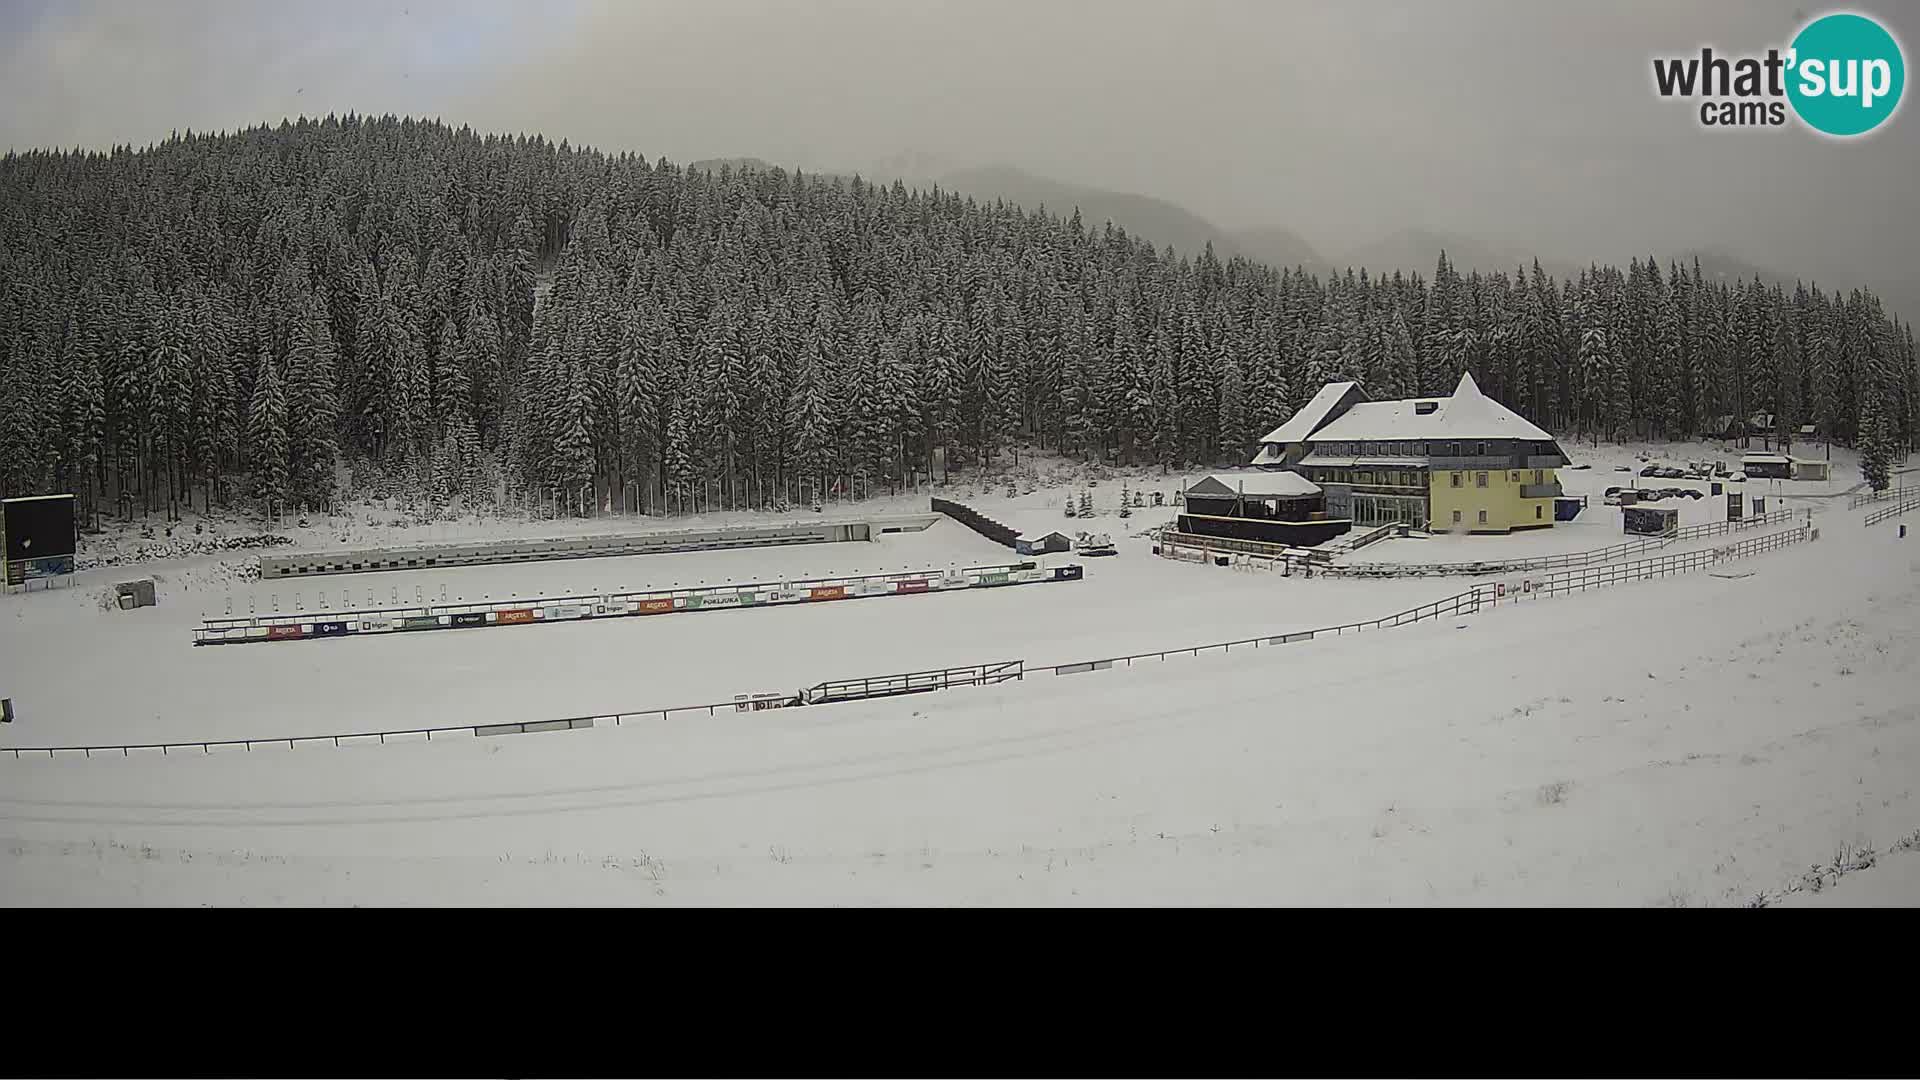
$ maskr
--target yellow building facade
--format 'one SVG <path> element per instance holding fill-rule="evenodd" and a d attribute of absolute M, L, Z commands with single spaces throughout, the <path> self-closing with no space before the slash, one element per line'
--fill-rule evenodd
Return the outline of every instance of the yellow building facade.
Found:
<path fill-rule="evenodd" d="M 1552 527 L 1555 519 L 1554 502 L 1558 489 L 1557 470 L 1550 468 L 1529 469 L 1436 469 L 1429 474 L 1430 531 L 1438 532 L 1503 533 L 1526 529 Z"/>

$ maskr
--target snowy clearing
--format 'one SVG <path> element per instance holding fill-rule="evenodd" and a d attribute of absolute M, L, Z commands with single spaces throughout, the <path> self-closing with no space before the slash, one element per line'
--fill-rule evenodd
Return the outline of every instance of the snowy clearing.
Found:
<path fill-rule="evenodd" d="M 1257 904 L 1742 904 L 1779 891 L 1850 844 L 1884 850 L 1920 825 L 1920 697 L 1914 694 L 1920 547 L 1837 509 L 1820 514 L 1822 539 L 1738 563 L 1739 578 L 1696 573 L 1369 634 L 891 700 L 491 738 L 86 760 L 0 760 L 0 899 L 8 903 Z M 1376 617 L 1456 590 L 1449 581 L 1290 579 L 1153 559 L 1135 536 L 1115 559 L 1088 559 L 1085 582 L 893 601 L 485 631 L 194 650 L 187 642 L 203 600 L 224 604 L 230 587 L 203 559 L 167 576 L 159 609 L 103 612 L 88 599 L 112 569 L 75 588 L 8 597 L 0 625 L 19 722 L 0 732 L 8 745 L 317 733 L 571 715 L 790 689 L 821 678 L 1018 657 L 1044 664 Z M 877 542 L 355 577 L 348 589 L 537 590 L 1001 561 L 1009 553 L 951 522 Z M 1898 853 L 1810 899 L 1797 893 L 1774 902 L 1920 903 Z M 1013 527 L 1070 527 L 1046 491 L 1012 500 L 980 492 L 967 502 Z M 1172 516 L 1168 507 L 1090 526 L 1122 536 Z"/>

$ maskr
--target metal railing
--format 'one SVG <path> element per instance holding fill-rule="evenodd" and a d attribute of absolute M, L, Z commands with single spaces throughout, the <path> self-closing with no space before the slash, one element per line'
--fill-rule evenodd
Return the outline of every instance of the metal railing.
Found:
<path fill-rule="evenodd" d="M 1024 663 L 1021 659 L 881 676 L 829 680 L 803 690 L 797 699 L 804 704 L 824 704 L 936 691 L 962 686 L 987 685 L 1020 680 L 1024 673 Z"/>
<path fill-rule="evenodd" d="M 1920 507 L 1920 493 L 1917 496 L 1884 508 L 1876 510 L 1865 515 L 1864 524 L 1869 527 L 1896 516 L 1902 515 Z"/>
<path fill-rule="evenodd" d="M 1016 547 L 1018 534 L 1015 530 L 989 518 L 968 506 L 949 500 L 934 497 L 929 500 L 932 511 L 949 516 L 989 540 L 1009 548 Z"/>
<path fill-rule="evenodd" d="M 1341 544 L 1343 540 L 1346 551 L 1355 551 L 1397 534 L 1404 535 L 1405 529 L 1404 523 L 1395 522 L 1381 524 L 1351 539 L 1343 538 L 1335 544 Z"/>

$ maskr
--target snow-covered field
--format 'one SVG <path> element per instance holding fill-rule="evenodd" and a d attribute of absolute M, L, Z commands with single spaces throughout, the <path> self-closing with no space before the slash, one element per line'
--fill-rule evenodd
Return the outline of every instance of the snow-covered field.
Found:
<path fill-rule="evenodd" d="M 1747 578 L 1689 575 L 1377 633 L 894 700 L 485 739 L 142 758 L 0 761 L 0 899 L 10 903 L 1729 904 L 1778 893 L 1847 846 L 1885 849 L 1920 826 L 1920 693 L 1916 692 L 1920 547 L 1821 498 L 1822 539 L 1739 564 Z M 1458 591 L 1458 582 L 1306 580 L 1154 560 L 1137 534 L 1174 508 L 1112 515 L 1117 479 L 1094 490 L 1107 514 L 1089 524 L 1063 518 L 1058 484 L 1010 500 L 995 491 L 956 496 L 1011 527 L 1113 532 L 1123 554 L 1086 562 L 1087 580 L 945 595 L 566 625 L 193 649 L 188 631 L 203 611 L 326 592 L 518 595 L 1004 561 L 1010 554 L 950 522 L 868 544 L 640 557 L 265 584 L 235 581 L 217 557 L 166 564 L 159 609 L 102 612 L 90 595 L 129 570 L 96 570 L 74 588 L 0 599 L 0 688 L 21 713 L 0 746 L 333 733 L 689 704 L 845 676 L 1021 657 L 1036 665 L 1271 633 L 1381 615 Z M 1842 879 L 1812 901 L 1917 902 L 1906 853 Z M 1576 451 L 1597 489 L 1624 476 Z M 1179 482 L 1142 471 L 1130 482 L 1172 492 Z M 1482 545 L 1530 538 L 1472 538 L 1467 558 L 1492 557 Z M 1582 549 L 1620 541 L 1617 520 Z"/>

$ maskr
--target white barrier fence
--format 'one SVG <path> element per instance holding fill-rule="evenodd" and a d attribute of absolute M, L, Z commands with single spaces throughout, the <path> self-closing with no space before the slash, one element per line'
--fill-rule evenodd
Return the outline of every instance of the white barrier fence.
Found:
<path fill-rule="evenodd" d="M 1042 567 L 1034 561 L 963 569 L 940 569 L 787 582 L 772 582 L 619 593 L 435 604 L 394 608 L 208 618 L 194 632 L 194 645 L 234 644 L 348 636 L 365 634 L 537 624 L 590 619 L 839 600 L 1081 579 L 1083 569 L 1077 564 Z"/>

